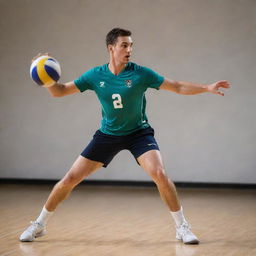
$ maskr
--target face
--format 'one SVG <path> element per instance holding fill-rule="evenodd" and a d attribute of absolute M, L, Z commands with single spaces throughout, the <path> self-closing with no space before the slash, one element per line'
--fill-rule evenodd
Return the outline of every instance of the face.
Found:
<path fill-rule="evenodd" d="M 115 61 L 121 63 L 121 64 L 125 64 L 129 62 L 131 56 L 132 48 L 133 44 L 132 39 L 130 36 L 126 36 L 122 37 L 121 36 L 117 38 L 117 42 L 113 45 L 108 45 L 110 53 L 113 57 Z"/>

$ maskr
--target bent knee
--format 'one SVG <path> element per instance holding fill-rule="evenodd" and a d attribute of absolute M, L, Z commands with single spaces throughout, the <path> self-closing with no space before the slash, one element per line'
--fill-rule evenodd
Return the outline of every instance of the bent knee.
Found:
<path fill-rule="evenodd" d="M 79 178 L 71 174 L 67 174 L 67 176 L 66 174 L 58 184 L 59 186 L 64 187 L 68 187 L 66 188 L 73 187 L 79 183 L 81 181 L 78 179 Z"/>
<path fill-rule="evenodd" d="M 158 183 L 159 182 L 164 182 L 168 180 L 168 178 L 163 167 L 161 166 L 157 167 L 156 167 L 150 170 L 151 177 L 152 177 L 154 181 Z"/>

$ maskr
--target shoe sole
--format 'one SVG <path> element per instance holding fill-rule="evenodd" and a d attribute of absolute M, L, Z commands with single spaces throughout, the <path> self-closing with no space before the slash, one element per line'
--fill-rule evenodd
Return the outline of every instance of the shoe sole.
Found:
<path fill-rule="evenodd" d="M 182 238 L 177 238 L 176 236 L 176 239 L 184 243 L 185 244 L 198 244 L 201 242 L 198 240 L 193 240 L 188 242 L 184 242 Z"/>
<path fill-rule="evenodd" d="M 46 235 L 47 232 L 45 231 L 43 231 L 39 233 L 31 240 L 25 239 L 20 239 L 21 242 L 32 242 L 36 239 L 35 238 L 41 237 L 45 235 Z"/>
<path fill-rule="evenodd" d="M 197 240 L 191 240 L 193 241 L 185 242 L 183 241 L 184 244 L 199 244 L 199 241 Z"/>

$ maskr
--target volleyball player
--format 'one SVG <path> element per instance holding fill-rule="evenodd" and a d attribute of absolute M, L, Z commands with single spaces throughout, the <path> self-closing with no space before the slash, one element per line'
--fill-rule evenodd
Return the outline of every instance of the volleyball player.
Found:
<path fill-rule="evenodd" d="M 58 83 L 47 89 L 53 97 L 60 97 L 81 92 L 88 90 L 93 90 L 96 94 L 102 106 L 102 120 L 100 129 L 96 131 L 91 141 L 78 157 L 71 168 L 61 180 L 55 185 L 48 198 L 39 216 L 20 236 L 20 241 L 32 241 L 36 238 L 45 235 L 47 222 L 56 208 L 84 178 L 102 167 L 106 167 L 117 153 L 125 149 L 129 150 L 133 155 L 137 162 L 151 177 L 157 187 L 161 197 L 168 207 L 173 218 L 176 228 L 176 238 L 186 244 L 195 244 L 199 243 L 199 239 L 192 233 L 190 225 L 184 216 L 182 207 L 179 201 L 175 187 L 172 181 L 167 176 L 158 145 L 154 137 L 154 130 L 149 124 L 145 111 L 146 107 L 146 102 L 145 93 L 148 88 L 160 89 L 181 94 L 191 95 L 208 92 L 223 96 L 224 94 L 218 89 L 223 88 L 229 88 L 229 83 L 226 81 L 220 81 L 210 84 L 200 84 L 194 83 L 173 81 L 160 75 L 149 68 L 138 65 L 130 61 L 132 51 L 133 43 L 130 31 L 118 28 L 114 28 L 106 35 L 106 43 L 110 58 L 109 63 L 91 69 L 75 80 L 64 84 Z"/>

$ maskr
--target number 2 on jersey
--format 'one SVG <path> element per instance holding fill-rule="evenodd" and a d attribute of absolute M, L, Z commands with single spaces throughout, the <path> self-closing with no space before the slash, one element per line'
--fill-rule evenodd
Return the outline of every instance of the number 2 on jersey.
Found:
<path fill-rule="evenodd" d="M 122 100 L 120 94 L 113 94 L 112 97 L 113 101 L 114 99 L 113 104 L 115 109 L 122 108 L 123 108 Z"/>

